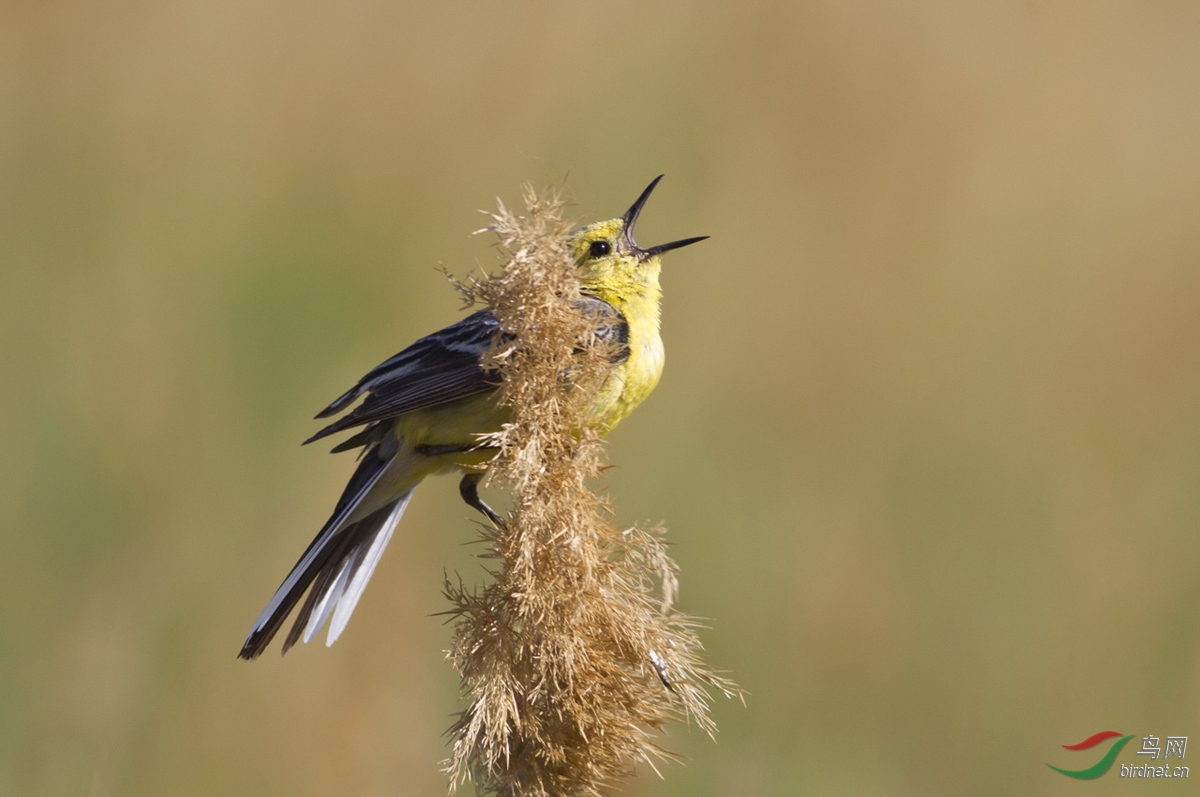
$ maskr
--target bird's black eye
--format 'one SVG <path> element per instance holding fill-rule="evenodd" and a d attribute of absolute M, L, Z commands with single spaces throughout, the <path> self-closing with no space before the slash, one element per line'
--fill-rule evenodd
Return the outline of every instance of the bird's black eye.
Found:
<path fill-rule="evenodd" d="M 589 255 L 594 258 L 605 256 L 611 252 L 611 246 L 609 242 L 604 240 L 598 240 L 591 243 L 589 249 Z"/>

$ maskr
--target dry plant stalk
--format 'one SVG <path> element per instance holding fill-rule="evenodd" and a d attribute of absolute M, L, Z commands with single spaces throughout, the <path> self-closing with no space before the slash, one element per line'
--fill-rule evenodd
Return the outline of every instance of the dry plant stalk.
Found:
<path fill-rule="evenodd" d="M 703 665 L 694 621 L 672 610 L 678 568 L 668 555 L 661 529 L 615 529 L 609 504 L 587 486 L 605 467 L 599 431 L 585 422 L 610 365 L 607 347 L 595 337 L 599 321 L 579 312 L 580 275 L 567 246 L 569 230 L 558 193 L 542 195 L 525 186 L 526 216 L 514 215 L 501 204 L 490 228 L 499 238 L 505 264 L 498 274 L 458 286 L 470 302 L 490 305 L 511 337 L 498 341 L 486 359 L 501 381 L 500 400 L 511 409 L 510 423 L 486 442 L 499 448 L 488 479 L 512 490 L 515 506 L 504 526 L 483 530 L 489 558 L 499 560 L 490 584 L 472 590 L 447 579 L 445 593 L 454 606 L 455 638 L 449 654 L 471 703 L 452 729 L 452 756 L 446 763 L 451 789 L 471 779 L 480 793 L 517 796 L 600 795 L 606 782 L 632 773 L 635 763 L 677 759 L 654 742 L 651 734 L 670 720 L 689 720 L 712 735 L 707 685 L 729 696 L 740 695 L 735 686 Z"/>

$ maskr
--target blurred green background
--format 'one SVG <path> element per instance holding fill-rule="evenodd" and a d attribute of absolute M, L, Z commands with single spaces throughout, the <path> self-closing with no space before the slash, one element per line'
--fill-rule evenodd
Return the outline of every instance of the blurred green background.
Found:
<path fill-rule="evenodd" d="M 750 692 L 747 704 L 717 702 L 718 741 L 677 725 L 663 743 L 691 758 L 659 779 L 643 768 L 627 795 L 1182 794 L 1187 783 L 1072 782 L 1044 765 L 1084 768 L 1099 756 L 1060 749 L 1105 728 L 1138 736 L 1117 761 L 1135 764 L 1141 735 L 1191 735 L 1200 766 L 1200 284 L 1200 7 L 1193 3 L 612 3 L 163 1 L 0 5 L 0 540 L 0 793 L 16 795 L 442 795 L 446 730 L 459 704 L 439 592 L 444 568 L 478 579 L 473 519 L 447 478 L 422 487 L 343 640 L 245 664 L 234 657 L 251 622 L 326 516 L 352 463 L 297 444 L 317 428 L 310 416 L 372 365 L 461 314 L 438 262 L 459 274 L 495 262 L 477 210 L 519 200 L 518 185 L 566 182 L 580 220 L 617 216 L 658 172 L 667 172 L 638 229 L 645 245 L 701 233 L 713 239 L 666 260 L 666 372 L 657 393 L 611 437 L 611 492 L 623 522 L 666 520 L 683 573 L 682 608 L 709 617 L 708 656 Z"/>

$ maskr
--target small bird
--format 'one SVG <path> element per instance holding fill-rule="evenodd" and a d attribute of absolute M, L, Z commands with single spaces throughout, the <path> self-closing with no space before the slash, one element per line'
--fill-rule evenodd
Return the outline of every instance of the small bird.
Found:
<path fill-rule="evenodd" d="M 307 590 L 308 594 L 281 648 L 284 654 L 300 637 L 307 643 L 330 620 L 326 645 L 340 637 L 417 485 L 427 476 L 445 472 L 463 472 L 459 490 L 465 502 L 498 525 L 504 521 L 478 495 L 477 486 L 497 450 L 480 446 L 480 436 L 499 430 L 508 412 L 497 404 L 496 373 L 484 370 L 480 359 L 503 331 L 494 313 L 485 309 L 422 339 L 374 368 L 315 417 L 326 418 L 341 413 L 365 395 L 360 405 L 308 438 L 306 444 L 344 430 L 365 427 L 332 449 L 333 453 L 362 448 L 361 460 L 330 517 L 258 617 L 238 656 L 249 661 L 261 655 Z M 698 236 L 642 249 L 632 238 L 636 221 L 662 175 L 654 179 L 622 217 L 585 226 L 570 234 L 569 247 L 583 271 L 584 311 L 595 313 L 603 321 L 597 335 L 613 344 L 612 369 L 598 395 L 593 417 L 603 431 L 611 429 L 649 395 L 659 381 L 665 358 L 659 331 L 661 290 L 659 281 L 662 254 L 706 239 Z"/>

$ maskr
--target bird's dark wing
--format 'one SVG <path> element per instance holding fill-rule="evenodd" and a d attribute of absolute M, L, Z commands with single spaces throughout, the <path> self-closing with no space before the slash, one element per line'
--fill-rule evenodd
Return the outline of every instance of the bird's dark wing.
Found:
<path fill-rule="evenodd" d="M 595 322 L 594 332 L 596 340 L 609 347 L 610 362 L 617 365 L 629 359 L 629 325 L 623 314 L 609 303 L 595 296 L 586 293 L 574 304 L 582 313 L 591 317 Z"/>
<path fill-rule="evenodd" d="M 307 440 L 306 444 L 343 430 L 384 420 L 417 410 L 483 393 L 495 389 L 499 376 L 480 367 L 480 359 L 501 332 L 499 322 L 490 310 L 475 313 L 452 325 L 421 339 L 367 373 L 356 385 L 317 414 L 316 418 L 325 418 L 342 411 L 365 393 L 366 397 L 360 405 L 346 415 L 325 427 Z"/>
<path fill-rule="evenodd" d="M 366 397 L 358 407 L 306 440 L 306 444 L 344 430 L 388 420 L 413 411 L 488 392 L 498 386 L 499 374 L 485 371 L 479 361 L 499 335 L 509 341 L 513 337 L 502 332 L 498 319 L 490 310 L 483 310 L 418 341 L 370 371 L 356 385 L 317 414 L 317 418 L 329 417 L 346 409 L 365 393 Z M 575 303 L 580 311 L 596 319 L 596 338 L 613 347 L 611 356 L 614 363 L 624 362 L 629 355 L 627 322 L 623 315 L 610 304 L 596 297 L 586 295 Z M 333 451 L 341 451 L 361 446 L 370 441 L 372 427 L 339 445 Z"/>

